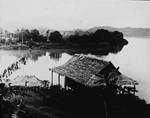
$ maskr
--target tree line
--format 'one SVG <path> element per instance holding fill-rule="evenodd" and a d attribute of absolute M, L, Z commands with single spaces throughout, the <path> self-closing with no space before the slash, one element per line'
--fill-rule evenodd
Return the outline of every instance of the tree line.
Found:
<path fill-rule="evenodd" d="M 70 34 L 68 32 L 67 36 L 66 36 L 58 31 L 53 31 L 47 30 L 45 34 L 46 35 L 40 34 L 40 31 L 36 29 L 28 30 L 29 29 L 25 29 L 23 30 L 18 30 L 14 33 L 14 37 L 19 39 L 17 41 L 17 42 L 25 44 L 30 46 L 36 43 L 48 43 L 48 42 L 56 44 L 68 44 L 85 45 L 92 45 L 103 44 L 105 43 L 114 45 L 121 44 L 127 44 L 127 42 L 124 38 L 122 33 L 118 31 L 116 31 L 112 32 L 104 29 L 99 29 L 94 32 L 83 31 L 81 32 L 74 31 L 74 33 Z"/>

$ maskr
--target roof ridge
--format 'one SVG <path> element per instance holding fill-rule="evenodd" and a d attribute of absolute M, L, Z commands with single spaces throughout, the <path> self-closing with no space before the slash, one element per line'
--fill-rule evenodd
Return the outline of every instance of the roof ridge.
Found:
<path fill-rule="evenodd" d="M 88 55 L 82 54 L 75 54 L 75 56 L 81 57 L 85 57 L 98 60 L 102 60 L 101 61 L 109 63 L 111 61 L 107 61 L 103 59 L 99 59 L 99 58 Z"/>

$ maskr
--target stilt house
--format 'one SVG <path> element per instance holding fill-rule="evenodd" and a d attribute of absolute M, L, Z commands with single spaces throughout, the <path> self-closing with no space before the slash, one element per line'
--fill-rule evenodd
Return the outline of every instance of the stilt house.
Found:
<path fill-rule="evenodd" d="M 66 63 L 64 65 L 49 69 L 51 70 L 52 75 L 51 79 L 52 78 L 51 82 L 53 82 L 53 72 L 58 73 L 58 82 L 60 85 L 60 76 L 65 76 L 65 89 L 79 90 L 87 88 L 95 88 L 103 86 L 107 86 L 109 84 L 113 84 L 119 87 L 126 86 L 133 86 L 135 89 L 135 85 L 139 84 L 134 80 L 124 75 L 120 72 L 119 73 L 119 68 L 117 68 L 110 62 L 95 58 L 85 55 L 75 55 Z"/>

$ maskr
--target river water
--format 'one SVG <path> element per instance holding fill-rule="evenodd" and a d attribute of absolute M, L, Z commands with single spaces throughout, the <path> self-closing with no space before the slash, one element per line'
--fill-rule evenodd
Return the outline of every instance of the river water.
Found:
<path fill-rule="evenodd" d="M 119 66 L 120 68 L 120 72 L 121 72 L 134 79 L 138 81 L 139 85 L 138 84 L 137 88 L 139 92 L 137 93 L 140 97 L 145 99 L 149 104 L 150 102 L 150 39 L 146 38 L 130 38 L 126 37 L 126 38 L 129 42 L 129 44 L 124 47 L 121 51 L 116 54 L 111 53 L 107 55 L 103 56 L 98 54 L 94 55 L 89 52 L 89 55 L 104 59 L 105 60 L 111 61 L 116 67 Z M 22 65 L 21 69 L 18 70 L 13 73 L 9 78 L 9 79 L 13 79 L 19 75 L 19 76 L 24 75 L 34 75 L 40 79 L 43 80 L 50 80 L 51 75 L 50 74 L 49 68 L 55 67 L 63 64 L 72 57 L 71 53 L 67 53 L 71 51 L 50 49 L 51 50 L 15 50 L 17 51 L 11 50 L 0 50 L 0 73 L 2 73 L 5 68 L 6 68 L 23 56 L 27 57 L 27 63 L 26 65 Z M 80 53 L 82 52 L 81 50 Z M 56 76 L 58 75 L 53 75 Z"/>

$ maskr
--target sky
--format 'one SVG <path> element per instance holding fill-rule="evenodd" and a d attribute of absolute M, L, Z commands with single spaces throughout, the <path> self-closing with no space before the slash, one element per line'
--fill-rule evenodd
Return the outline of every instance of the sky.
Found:
<path fill-rule="evenodd" d="M 18 28 L 45 28 L 61 30 L 83 29 L 87 29 L 96 26 L 103 26 L 126 27 L 149 27 L 150 29 L 150 2 L 146 1 L 141 1 L 113 0 L 0 0 L 0 27 L 10 30 L 14 30 Z"/>

